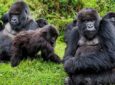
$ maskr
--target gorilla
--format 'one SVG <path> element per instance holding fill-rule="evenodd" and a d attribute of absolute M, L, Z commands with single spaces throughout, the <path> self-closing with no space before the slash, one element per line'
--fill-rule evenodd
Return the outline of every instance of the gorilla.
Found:
<path fill-rule="evenodd" d="M 28 5 L 24 2 L 22 1 L 18 1 L 14 3 L 11 7 L 9 11 L 9 12 L 4 15 L 3 14 L 2 20 L 4 24 L 6 24 L 4 29 L 3 32 L 4 34 L 8 34 L 7 35 L 12 37 L 15 36 L 16 33 L 21 31 L 24 30 L 33 30 L 37 28 L 38 26 L 36 22 L 32 19 L 31 20 L 30 15 L 29 11 L 30 13 Z"/>
<path fill-rule="evenodd" d="M 38 27 L 42 28 L 43 27 L 46 25 L 48 25 L 48 24 L 47 20 L 41 18 L 37 20 L 36 21 L 38 25 Z"/>
<path fill-rule="evenodd" d="M 54 52 L 54 45 L 58 36 L 58 31 L 55 29 L 56 28 L 50 25 L 47 25 L 45 26 L 41 29 L 32 30 L 24 31 L 21 32 L 17 34 L 13 41 L 12 52 L 11 65 L 14 67 L 18 65 L 22 59 L 24 59 L 28 57 L 31 58 L 36 57 L 37 54 L 40 50 L 41 52 L 41 57 L 44 59 L 42 60 L 49 61 L 49 60 L 57 63 L 60 63 L 60 59 Z"/>
<path fill-rule="evenodd" d="M 64 33 L 64 40 L 67 45 L 69 38 L 71 32 L 74 27 L 77 27 L 77 19 L 74 19 L 73 22 L 67 25 Z"/>
<path fill-rule="evenodd" d="M 109 20 L 105 20 L 104 17 L 101 21 L 100 17 L 95 9 L 89 8 L 85 8 L 78 12 L 77 21 L 77 23 L 78 27 L 71 31 L 70 38 L 67 45 L 68 45 L 66 50 L 65 53 L 63 61 L 64 61 L 64 67 L 65 71 L 68 75 L 68 78 L 65 79 L 65 85 L 108 85 L 115 84 L 115 44 L 115 31 L 114 26 Z"/>
<path fill-rule="evenodd" d="M 110 12 L 106 14 L 103 18 L 103 19 L 107 19 L 111 21 L 109 22 L 112 22 L 115 27 L 115 12 Z"/>
<path fill-rule="evenodd" d="M 0 24 L 0 30 L 3 30 L 1 31 L 0 32 L 0 61 L 9 61 L 12 55 L 11 54 L 12 48 L 11 50 L 12 44 L 12 42 L 17 33 L 24 30 L 34 30 L 38 28 L 38 26 L 36 22 L 32 19 L 30 17 L 29 8 L 27 4 L 25 2 L 21 1 L 18 1 L 12 5 L 8 13 L 5 13 L 1 18 L 2 23 L 1 21 Z"/>

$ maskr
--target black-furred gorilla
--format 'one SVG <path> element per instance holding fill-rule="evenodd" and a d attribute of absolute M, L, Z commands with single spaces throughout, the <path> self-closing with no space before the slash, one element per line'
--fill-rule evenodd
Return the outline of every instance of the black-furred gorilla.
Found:
<path fill-rule="evenodd" d="M 42 28 L 43 27 L 46 25 L 48 25 L 48 24 L 47 20 L 46 20 L 42 18 L 41 18 L 37 20 L 36 21 L 38 25 L 38 27 Z"/>
<path fill-rule="evenodd" d="M 65 29 L 64 35 L 64 39 L 65 43 L 68 43 L 69 39 L 69 37 L 73 28 L 76 27 L 77 27 L 77 19 L 74 19 L 72 23 L 68 24 Z"/>
<path fill-rule="evenodd" d="M 30 15 L 29 11 L 30 13 L 28 5 L 24 2 L 22 1 L 18 1 L 14 3 L 11 7 L 8 13 L 6 13 L 2 18 L 2 22 L 3 20 L 4 24 L 6 24 L 4 29 L 3 32 L 4 34 L 8 34 L 7 35 L 12 37 L 13 36 L 18 32 L 24 30 L 33 30 L 37 28 L 38 26 L 36 22 L 32 19 L 31 20 Z M 8 20 L 8 24 L 7 22 Z"/>
<path fill-rule="evenodd" d="M 30 18 L 29 9 L 28 5 L 24 2 L 22 1 L 18 1 L 12 5 L 8 13 L 4 14 L 2 18 L 0 19 L 4 22 L 2 24 L 0 21 L 0 29 L 3 31 L 0 31 L 0 61 L 9 61 L 11 57 L 11 51 L 12 41 L 17 33 L 23 30 L 25 30 L 36 29 L 38 26 L 36 22 L 32 19 Z M 5 29 L 4 27 L 5 24 Z"/>
<path fill-rule="evenodd" d="M 55 29 L 56 28 L 50 25 L 47 25 L 45 26 L 41 29 L 31 30 L 27 31 L 23 31 L 16 35 L 16 36 L 13 41 L 12 53 L 11 64 L 13 67 L 18 65 L 22 59 L 27 58 L 27 57 L 32 58 L 36 56 L 39 51 L 41 51 L 41 57 L 45 60 L 47 61 L 50 60 L 57 63 L 60 63 L 60 59 L 54 52 L 54 45 L 58 36 L 58 31 Z"/>
<path fill-rule="evenodd" d="M 106 14 L 103 18 L 103 19 L 107 19 L 111 21 L 109 22 L 112 22 L 115 27 L 115 12 L 110 12 Z"/>
<path fill-rule="evenodd" d="M 101 20 L 96 10 L 89 8 L 83 8 L 78 14 L 77 20 L 78 26 L 79 27 L 73 30 L 72 30 L 68 44 L 65 54 L 64 59 L 64 68 L 67 73 L 69 77 L 65 79 L 65 85 L 108 85 L 115 84 L 115 69 L 114 71 L 115 65 L 115 30 L 113 24 L 108 20 L 103 19 Z"/>

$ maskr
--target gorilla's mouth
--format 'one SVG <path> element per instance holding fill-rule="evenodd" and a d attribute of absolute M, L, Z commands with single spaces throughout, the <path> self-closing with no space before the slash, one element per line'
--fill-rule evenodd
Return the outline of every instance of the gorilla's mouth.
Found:
<path fill-rule="evenodd" d="M 11 23 L 13 22 L 9 23 L 13 26 L 16 26 L 14 27 L 20 26 L 21 23 Z"/>
<path fill-rule="evenodd" d="M 94 39 L 97 33 L 96 31 L 86 31 L 85 33 L 84 31 L 84 36 L 89 40 L 90 40 Z"/>

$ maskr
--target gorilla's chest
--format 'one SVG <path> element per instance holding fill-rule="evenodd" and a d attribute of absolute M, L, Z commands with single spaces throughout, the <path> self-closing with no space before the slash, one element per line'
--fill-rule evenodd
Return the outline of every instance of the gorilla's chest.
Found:
<path fill-rule="evenodd" d="M 76 51 L 75 56 L 79 57 L 83 56 L 81 57 L 86 56 L 91 54 L 95 54 L 97 52 L 101 51 L 100 41 L 98 37 L 94 38 L 94 39 L 89 41 L 87 40 L 83 37 L 81 37 L 78 42 L 78 47 Z"/>

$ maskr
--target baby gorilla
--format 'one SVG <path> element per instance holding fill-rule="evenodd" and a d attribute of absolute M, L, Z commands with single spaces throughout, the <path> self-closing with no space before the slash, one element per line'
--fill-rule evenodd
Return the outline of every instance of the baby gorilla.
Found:
<path fill-rule="evenodd" d="M 48 61 L 49 60 L 54 61 L 52 62 L 60 63 L 60 59 L 54 52 L 54 45 L 58 36 L 58 32 L 54 27 L 50 25 L 47 25 L 45 26 L 41 29 L 31 30 L 27 31 L 23 31 L 18 34 L 17 35 L 14 39 L 13 44 L 12 50 L 13 50 L 11 61 L 11 64 L 13 67 L 18 65 L 22 59 L 27 58 L 28 55 L 31 58 L 35 57 L 39 51 L 41 51 L 41 55 L 43 59 L 44 60 Z"/>

